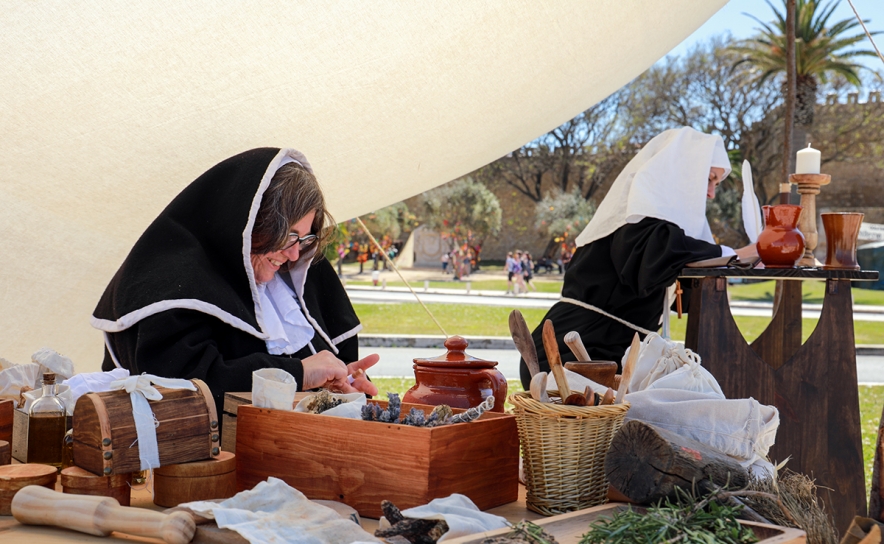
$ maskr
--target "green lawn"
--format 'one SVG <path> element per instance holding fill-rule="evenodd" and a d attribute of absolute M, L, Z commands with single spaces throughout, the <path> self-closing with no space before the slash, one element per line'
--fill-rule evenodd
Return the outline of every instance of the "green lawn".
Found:
<path fill-rule="evenodd" d="M 862 440 L 866 487 L 866 497 L 868 497 L 872 472 L 878 428 L 884 402 L 884 386 L 859 386 L 859 392 L 860 412 L 862 428 Z M 373 378 L 373 382 L 378 386 L 380 393 L 380 398 L 386 398 L 386 392 L 396 392 L 401 396 L 415 383 L 412 377 L 407 378 Z M 518 380 L 508 380 L 508 394 L 524 390 Z M 513 408 L 508 402 L 505 407 L 508 411 Z"/>
<path fill-rule="evenodd" d="M 363 333 L 376 334 L 416 334 L 435 335 L 442 334 L 418 303 L 396 303 L 392 304 L 353 304 L 364 327 Z M 502 307 L 432 303 L 427 305 L 448 333 L 466 336 L 509 336 L 508 319 L 511 308 Z M 884 327 L 879 322 L 855 322 L 855 336 L 857 344 L 884 344 Z M 760 335 L 769 322 L 771 318 L 759 317 L 735 316 L 735 321 L 747 340 L 752 341 Z M 538 325 L 547 311 L 540 309 L 522 308 L 521 312 L 532 330 Z M 686 317 L 680 320 L 673 318 L 671 322 L 671 334 L 674 339 L 683 340 L 687 321 Z M 816 325 L 816 319 L 803 319 L 803 340 L 810 335 Z"/>
<path fill-rule="evenodd" d="M 732 300 L 761 301 L 772 302 L 776 282 L 772 280 L 757 283 L 745 284 L 732 284 L 727 287 Z M 884 291 L 867 289 L 853 288 L 852 292 L 855 305 L 884 305 Z M 823 302 L 825 282 L 821 281 L 804 281 L 802 291 L 804 303 L 815 303 L 819 304 Z"/>

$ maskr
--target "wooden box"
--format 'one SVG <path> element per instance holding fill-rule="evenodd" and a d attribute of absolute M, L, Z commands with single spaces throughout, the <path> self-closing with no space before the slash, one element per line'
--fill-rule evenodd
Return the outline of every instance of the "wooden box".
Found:
<path fill-rule="evenodd" d="M 89 393 L 80 397 L 75 406 L 73 420 L 73 456 L 74 464 L 95 474 L 107 476 L 141 471 L 137 437 L 130 395 L 123 390 L 100 393 Z M 156 432 L 160 466 L 196 461 L 216 457 L 220 454 L 217 412 L 211 392 L 204 382 L 194 379 L 197 390 L 156 388 L 163 396 L 162 400 L 148 402 L 158 424 Z"/>
<path fill-rule="evenodd" d="M 39 485 L 53 490 L 57 479 L 57 470 L 52 466 L 40 464 L 14 464 L 0 467 L 0 516 L 11 516 L 11 501 L 19 490 L 30 485 Z"/>
<path fill-rule="evenodd" d="M 515 417 L 511 415 L 487 412 L 478 420 L 468 423 L 426 428 L 258 408 L 250 405 L 238 406 L 236 446 L 238 490 L 249 489 L 271 476 L 280 478 L 310 498 L 338 501 L 355 508 L 362 516 L 376 519 L 382 515 L 381 500 L 389 500 L 402 509 L 418 506 L 455 493 L 466 495 L 482 510 L 517 501 L 518 494 L 519 443 Z M 402 403 L 403 415 L 415 406 L 429 413 L 435 407 Z"/>
<path fill-rule="evenodd" d="M 131 483 L 132 474 L 118 474 L 111 476 L 99 476 L 79 467 L 71 466 L 62 470 L 60 474 L 60 481 L 63 493 L 96 496 L 102 496 L 114 498 L 123 506 L 129 506 L 131 499 Z"/>
<path fill-rule="evenodd" d="M 45 445 L 41 448 L 29 447 L 41 433 L 41 423 L 33 424 L 28 413 L 21 409 L 15 409 L 13 412 L 12 457 L 22 463 L 42 463 L 47 462 L 46 455 L 60 463 L 62 458 L 62 443 L 60 442 L 56 445 Z M 70 429 L 72 422 L 71 416 L 67 416 L 66 429 Z"/>
<path fill-rule="evenodd" d="M 242 405 L 251 405 L 252 392 L 229 392 L 225 394 L 223 407 L 222 418 L 221 449 L 235 454 L 237 416 L 238 407 Z"/>
<path fill-rule="evenodd" d="M 0 441 L 5 441 L 11 444 L 13 441 L 13 414 L 15 407 L 15 403 L 10 399 L 0 401 Z"/>
<path fill-rule="evenodd" d="M 154 503 L 159 506 L 172 507 L 185 502 L 213 500 L 231 498 L 236 492 L 236 462 L 235 455 L 223 450 L 217 458 L 201 461 L 166 466 L 153 470 Z"/>

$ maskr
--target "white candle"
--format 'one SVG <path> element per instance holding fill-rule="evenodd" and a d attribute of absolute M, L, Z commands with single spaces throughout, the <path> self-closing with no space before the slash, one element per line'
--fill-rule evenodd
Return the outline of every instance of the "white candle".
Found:
<path fill-rule="evenodd" d="M 798 151 L 796 155 L 796 174 L 820 174 L 821 155 L 820 151 L 812 148 L 811 148 L 809 143 L 807 148 Z"/>

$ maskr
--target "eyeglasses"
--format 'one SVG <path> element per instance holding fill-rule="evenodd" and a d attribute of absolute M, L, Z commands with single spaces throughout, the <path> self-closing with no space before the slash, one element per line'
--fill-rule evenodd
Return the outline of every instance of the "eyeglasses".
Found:
<path fill-rule="evenodd" d="M 297 243 L 300 243 L 299 251 L 304 251 L 310 247 L 318 238 L 316 234 L 309 234 L 301 237 L 296 233 L 293 232 L 288 234 L 290 241 L 279 251 L 284 251 L 289 249 Z"/>

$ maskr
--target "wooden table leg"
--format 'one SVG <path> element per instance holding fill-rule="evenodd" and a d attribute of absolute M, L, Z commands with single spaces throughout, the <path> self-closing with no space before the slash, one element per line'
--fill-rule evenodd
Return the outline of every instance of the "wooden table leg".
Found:
<path fill-rule="evenodd" d="M 823 310 L 817 327 L 797 353 L 775 371 L 776 403 L 781 420 L 771 458 L 781 461 L 791 455 L 787 467 L 815 479 L 823 499 L 833 514 L 837 528 L 844 533 L 854 515 L 866 515 L 865 483 L 862 452 L 852 305 L 849 280 L 831 280 L 827 281 Z"/>
<path fill-rule="evenodd" d="M 773 369 L 748 345 L 734 321 L 727 298 L 726 287 L 727 278 L 722 277 L 707 277 L 694 280 L 687 326 L 685 346 L 701 356 L 703 366 L 715 376 L 727 398 L 745 398 L 751 396 L 765 404 L 774 404 L 775 395 Z"/>
<path fill-rule="evenodd" d="M 791 280 L 777 281 L 777 297 L 771 322 L 759 337 L 751 344 L 752 348 L 767 364 L 776 369 L 796 353 L 801 346 L 802 322 L 802 282 Z"/>

